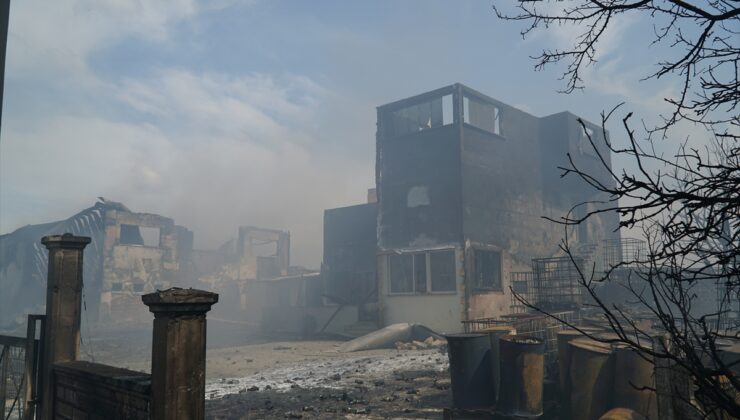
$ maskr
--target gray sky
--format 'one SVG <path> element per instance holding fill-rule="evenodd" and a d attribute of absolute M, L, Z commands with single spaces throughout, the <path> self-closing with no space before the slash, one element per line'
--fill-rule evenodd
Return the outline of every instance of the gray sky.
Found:
<path fill-rule="evenodd" d="M 663 100 L 678 85 L 675 79 L 637 83 L 654 68 L 657 50 L 641 47 L 653 35 L 650 21 L 638 18 L 617 20 L 600 47 L 599 63 L 585 70 L 586 91 L 566 96 L 556 92 L 563 87 L 558 67 L 534 73 L 531 57 L 547 47 L 565 47 L 577 28 L 561 27 L 522 39 L 519 24 L 497 21 L 488 1 L 254 1 L 14 0 L 11 9 L 0 155 L 0 233 L 6 233 L 24 225 L 62 219 L 94 203 L 98 195 L 125 203 L 133 210 L 167 215 L 195 231 L 196 248 L 214 248 L 236 234 L 237 226 L 250 224 L 291 230 L 294 263 L 317 267 L 321 261 L 322 210 L 362 202 L 374 181 L 375 106 L 450 84 L 459 82 L 539 116 L 567 110 L 598 123 L 600 111 L 627 100 L 626 110 L 648 117 L 665 108 Z"/>

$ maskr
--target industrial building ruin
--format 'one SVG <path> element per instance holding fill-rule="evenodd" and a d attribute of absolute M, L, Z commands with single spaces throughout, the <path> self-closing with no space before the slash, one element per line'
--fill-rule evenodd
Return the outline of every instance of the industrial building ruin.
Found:
<path fill-rule="evenodd" d="M 608 174 L 601 171 L 586 133 L 575 115 L 565 112 L 538 118 L 459 84 L 455 84 L 379 107 L 376 155 L 378 208 L 377 227 L 378 254 L 377 265 L 381 323 L 418 322 L 439 331 L 452 332 L 461 330 L 461 321 L 502 315 L 509 312 L 512 299 L 510 290 L 512 273 L 529 271 L 532 259 L 556 256 L 564 228 L 542 217 L 557 219 L 568 212 L 575 203 L 599 201 L 585 185 L 560 179 L 557 167 L 566 165 L 567 153 L 578 163 L 609 182 Z M 573 233 L 577 242 L 583 244 L 618 238 L 616 214 L 603 214 L 583 224 Z M 599 137 L 600 131 L 595 124 L 584 123 L 590 135 Z M 608 150 L 599 150 L 608 161 Z"/>
<path fill-rule="evenodd" d="M 91 320 L 110 321 L 132 321 L 141 311 L 129 311 L 131 304 L 138 304 L 143 294 L 167 288 L 182 282 L 190 260 L 193 244 L 193 233 L 184 227 L 175 224 L 172 219 L 154 214 L 133 212 L 121 203 L 101 199 L 94 205 L 65 220 L 22 227 L 11 233 L 0 236 L 0 269 L 3 291 L 0 295 L 0 318 L 7 320 L 23 319 L 26 314 L 33 311 L 40 312 L 44 304 L 45 279 L 47 274 L 47 252 L 38 240 L 43 236 L 71 233 L 90 237 L 92 241 L 84 259 L 85 294 L 86 310 Z"/>

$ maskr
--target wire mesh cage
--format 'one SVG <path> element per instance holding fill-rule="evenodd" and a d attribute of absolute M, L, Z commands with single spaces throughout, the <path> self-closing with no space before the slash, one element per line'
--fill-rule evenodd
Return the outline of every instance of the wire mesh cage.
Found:
<path fill-rule="evenodd" d="M 533 284 L 533 272 L 528 271 L 526 272 L 511 272 L 510 275 L 511 298 L 510 311 L 513 313 L 524 313 L 529 311 L 529 308 L 524 302 L 531 304 L 535 304 L 535 298 Z"/>
<path fill-rule="evenodd" d="M 579 257 L 568 257 L 541 258 L 532 260 L 533 272 L 532 285 L 535 305 L 540 309 L 549 311 L 558 310 L 566 310 L 578 308 L 582 304 L 583 288 L 581 284 L 581 274 L 583 270 L 583 259 Z"/>
<path fill-rule="evenodd" d="M 554 363 L 557 357 L 557 335 L 558 331 L 568 328 L 568 325 L 580 325 L 580 316 L 578 311 L 574 310 L 568 311 L 553 312 L 548 315 L 540 313 L 515 313 L 507 314 L 497 318 L 482 318 L 464 321 L 463 322 L 466 332 L 470 333 L 475 332 L 483 332 L 493 327 L 506 326 L 513 327 L 518 335 L 525 335 L 540 339 L 545 343 L 545 361 L 548 366 Z"/>
<path fill-rule="evenodd" d="M 628 267 L 633 267 L 645 260 L 647 255 L 646 244 L 644 240 L 632 238 L 623 238 L 619 239 L 608 239 L 604 240 L 602 246 L 603 266 L 606 271 L 618 265 Z"/>

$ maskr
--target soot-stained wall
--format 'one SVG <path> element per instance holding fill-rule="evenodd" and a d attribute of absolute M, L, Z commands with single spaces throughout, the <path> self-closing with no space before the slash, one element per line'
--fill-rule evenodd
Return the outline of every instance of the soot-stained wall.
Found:
<path fill-rule="evenodd" d="M 461 319 L 496 316 L 506 312 L 511 301 L 509 281 L 511 271 L 527 271 L 532 258 L 550 257 L 559 253 L 558 246 L 565 232 L 564 227 L 544 218 L 559 219 L 574 205 L 584 201 L 606 199 L 573 175 L 562 180 L 560 167 L 567 166 L 569 153 L 580 167 L 608 183 L 608 178 L 575 116 L 567 112 L 539 118 L 495 100 L 462 85 L 457 84 L 378 108 L 378 122 L 376 176 L 379 199 L 378 232 L 380 268 L 387 262 L 382 254 L 428 249 L 449 245 L 461 251 L 457 272 L 462 281 L 458 284 L 457 297 L 436 310 L 443 312 L 461 308 Z M 381 310 L 386 318 L 400 323 L 401 305 L 408 314 L 438 297 L 425 293 L 397 295 L 388 292 L 386 270 L 379 270 Z M 475 249 L 500 252 L 501 285 L 487 290 L 476 290 L 473 284 L 474 256 Z M 596 241 L 616 236 L 617 214 L 608 214 L 589 220 L 577 233 L 577 241 Z M 453 117 L 443 125 L 434 124 L 434 105 L 430 105 L 429 123 L 418 119 L 419 107 L 445 95 L 452 95 Z M 587 127 L 598 143 L 601 135 L 599 127 L 587 122 Z M 600 148 L 606 163 L 610 164 L 608 153 Z M 409 125 L 418 124 L 418 130 L 408 130 Z"/>
<path fill-rule="evenodd" d="M 439 96 L 446 92 L 433 92 L 410 100 L 387 105 L 378 109 L 378 127 L 377 144 L 376 179 L 379 202 L 378 237 L 380 249 L 421 248 L 444 244 L 459 244 L 462 240 L 459 131 L 455 123 L 399 135 L 391 135 L 388 126 L 393 112 L 415 102 L 422 101 L 428 96 Z"/>
<path fill-rule="evenodd" d="M 376 263 L 377 235 L 376 231 L 377 217 L 377 202 L 359 205 L 325 210 L 324 215 L 324 261 L 322 267 L 322 273 L 325 283 L 325 294 L 341 303 L 360 304 L 377 300 Z"/>

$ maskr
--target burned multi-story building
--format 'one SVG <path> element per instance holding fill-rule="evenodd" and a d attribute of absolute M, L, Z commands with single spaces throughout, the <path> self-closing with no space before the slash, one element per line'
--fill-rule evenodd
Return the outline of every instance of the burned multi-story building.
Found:
<path fill-rule="evenodd" d="M 38 240 L 43 236 L 67 233 L 91 237 L 91 243 L 85 251 L 84 265 L 85 309 L 91 313 L 85 319 L 107 321 L 134 321 L 142 311 L 131 311 L 132 305 L 139 306 L 141 294 L 185 283 L 193 246 L 193 233 L 184 227 L 176 225 L 172 219 L 154 214 L 133 212 L 121 203 L 103 200 L 63 221 L 22 227 L 13 232 L 0 237 L 0 283 L 3 291 L 0 295 L 0 319 L 13 319 L 29 311 L 39 312 L 44 303 L 43 293 L 47 274 L 47 251 Z"/>
<path fill-rule="evenodd" d="M 565 112 L 539 118 L 458 84 L 378 107 L 376 160 L 376 182 L 378 198 L 377 235 L 378 290 L 381 323 L 418 322 L 440 331 L 462 330 L 462 321 L 506 314 L 512 301 L 510 287 L 511 273 L 528 270 L 533 258 L 555 256 L 565 228 L 544 218 L 558 219 L 564 216 L 578 203 L 605 200 L 572 176 L 561 180 L 559 167 L 567 166 L 568 155 L 583 169 L 606 183 L 611 182 L 586 134 L 592 136 L 602 157 L 609 164 L 609 151 L 602 149 L 602 128 L 587 122 L 583 128 L 575 115 Z M 584 245 L 616 236 L 617 214 L 609 213 L 589 219 L 572 232 L 571 240 Z M 590 209 L 582 206 L 575 209 L 577 217 Z"/>

